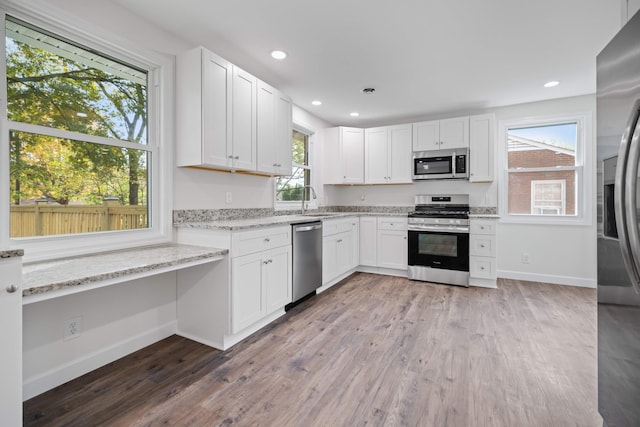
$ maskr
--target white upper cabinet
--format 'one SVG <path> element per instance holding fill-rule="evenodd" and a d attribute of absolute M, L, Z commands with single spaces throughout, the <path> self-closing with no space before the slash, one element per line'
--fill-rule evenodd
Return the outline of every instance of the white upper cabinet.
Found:
<path fill-rule="evenodd" d="M 495 137 L 494 133 L 495 123 L 495 116 L 492 114 L 483 114 L 485 115 L 470 116 L 470 174 L 469 178 L 470 182 L 491 182 L 494 178 L 494 153 Z"/>
<path fill-rule="evenodd" d="M 178 55 L 177 60 L 176 92 L 177 106 L 177 165 L 206 167 L 214 169 L 235 170 L 281 175 L 291 174 L 291 100 L 279 91 L 260 81 L 250 74 L 204 48 L 199 47 Z"/>
<path fill-rule="evenodd" d="M 428 151 L 442 149 L 469 148 L 469 117 L 458 117 L 449 119 L 421 122 L 413 124 L 413 151 Z"/>
<path fill-rule="evenodd" d="M 412 125 L 402 125 L 365 129 L 365 183 L 370 184 L 411 183 L 411 145 Z"/>
<path fill-rule="evenodd" d="M 326 184 L 364 184 L 364 129 L 344 127 L 337 127 L 335 128 L 329 128 L 324 130 L 324 169 Z"/>
<path fill-rule="evenodd" d="M 239 68 L 233 65 L 232 80 L 232 151 L 231 156 L 233 157 L 232 168 L 244 170 L 255 170 L 257 163 L 256 159 L 257 127 L 257 80 L 254 76 Z"/>
<path fill-rule="evenodd" d="M 232 162 L 231 116 L 231 97 L 228 89 L 232 86 L 232 64 L 203 48 L 197 48 L 177 56 L 177 79 L 176 83 L 177 101 L 177 166 L 207 166 L 230 167 Z"/>
<path fill-rule="evenodd" d="M 290 175 L 292 170 L 292 145 L 292 104 L 290 98 L 264 82 L 258 81 L 257 102 L 257 171 L 273 175 Z"/>

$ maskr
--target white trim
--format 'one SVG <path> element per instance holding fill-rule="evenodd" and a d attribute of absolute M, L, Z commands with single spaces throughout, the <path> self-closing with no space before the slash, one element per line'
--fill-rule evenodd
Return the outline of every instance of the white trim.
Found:
<path fill-rule="evenodd" d="M 304 134 L 308 136 L 307 146 L 308 165 L 301 165 L 297 164 L 292 161 L 292 169 L 297 167 L 309 170 L 311 175 L 310 184 L 317 193 L 316 187 L 317 179 L 317 171 L 314 173 L 316 162 L 314 150 L 311 149 L 315 143 L 317 135 L 316 131 L 311 129 L 306 125 L 295 122 L 292 126 L 292 131 L 296 131 Z M 273 179 L 273 202 L 274 210 L 278 211 L 287 210 L 295 210 L 301 207 L 302 201 L 279 201 L 276 199 L 277 195 L 277 187 L 278 177 Z M 311 199 L 305 202 L 305 209 L 318 209 L 318 199 L 309 198 Z"/>
<path fill-rule="evenodd" d="M 24 262 L 30 262 L 108 250 L 114 250 L 167 242 L 172 240 L 173 179 L 174 155 L 173 139 L 174 131 L 174 58 L 145 49 L 139 49 L 118 35 L 104 30 L 50 5 L 14 0 L 3 0 L 0 11 L 0 17 L 4 20 L 7 14 L 65 38 L 142 69 L 148 70 L 148 144 L 131 144 L 133 148 L 152 152 L 148 166 L 152 177 L 147 184 L 149 197 L 151 201 L 149 214 L 150 228 L 146 229 L 32 238 L 10 239 L 8 223 L 0 225 L 0 246 L 25 249 Z M 1 167 L 0 172 L 0 212 L 9 212 L 9 168 Z M 1 131 L 0 136 L 0 158 L 8 159 L 8 132 Z M 0 129 L 8 129 L 8 120 L 4 114 L 0 119 Z M 0 71 L 4 76 L 6 68 L 4 55 L 0 55 Z M 6 93 L 6 78 L 0 78 L 0 93 Z M 6 111 L 6 100 L 1 96 L 0 110 Z M 5 30 L 2 24 L 2 35 Z"/>
<path fill-rule="evenodd" d="M 589 288 L 597 288 L 597 280 L 595 279 L 576 277 L 533 273 L 502 270 L 498 270 L 497 274 L 499 278 L 517 280 L 555 284 L 560 285 L 575 286 Z"/>
<path fill-rule="evenodd" d="M 530 208 L 532 215 L 535 209 L 545 209 L 545 207 L 540 206 L 536 206 L 536 202 L 535 195 L 537 186 L 546 186 L 560 184 L 561 190 L 561 198 L 559 201 L 562 205 L 558 208 L 561 213 L 555 214 L 564 216 L 566 211 L 566 180 L 562 179 L 546 180 L 542 179 L 540 180 L 530 180 L 531 187 Z M 542 204 L 546 201 L 542 200 L 537 203 Z M 548 209 L 554 209 L 554 207 L 548 207 Z M 537 215 L 545 215 L 543 214 L 534 214 Z"/>
<path fill-rule="evenodd" d="M 592 112 L 577 112 L 572 114 L 564 114 L 545 116 L 535 116 L 504 120 L 499 121 L 498 160 L 498 168 L 501 181 L 504 185 L 499 186 L 498 209 L 501 223 L 540 224 L 575 225 L 582 226 L 591 225 L 593 221 L 592 206 L 593 202 L 592 179 L 592 163 L 594 142 Z M 576 206 L 578 214 L 574 216 L 565 215 L 561 216 L 512 214 L 508 214 L 508 180 L 510 172 L 524 172 L 529 170 L 508 170 L 508 147 L 507 132 L 509 128 L 515 128 L 550 125 L 577 122 L 576 167 L 568 168 L 576 171 L 576 190 L 577 201 Z M 553 168 L 549 170 L 562 170 L 565 168 Z"/>
<path fill-rule="evenodd" d="M 168 337 L 175 334 L 177 330 L 177 321 L 174 320 L 163 325 L 129 338 L 125 339 L 106 347 L 83 356 L 23 381 L 23 401 L 27 400 L 105 365 Z"/>

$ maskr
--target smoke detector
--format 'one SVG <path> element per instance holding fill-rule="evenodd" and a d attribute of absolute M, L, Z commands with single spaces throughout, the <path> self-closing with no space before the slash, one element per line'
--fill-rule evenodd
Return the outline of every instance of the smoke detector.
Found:
<path fill-rule="evenodd" d="M 373 94 L 375 92 L 375 88 L 372 87 L 362 88 L 361 92 L 365 94 Z"/>

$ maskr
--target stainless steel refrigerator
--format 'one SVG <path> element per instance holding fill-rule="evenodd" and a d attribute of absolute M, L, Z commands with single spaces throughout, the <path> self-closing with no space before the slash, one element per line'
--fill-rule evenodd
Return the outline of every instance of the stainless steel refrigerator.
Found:
<path fill-rule="evenodd" d="M 606 427 L 640 426 L 640 177 L 640 32 L 640 14 L 636 14 L 597 57 L 597 158 L 598 174 L 597 199 L 598 235 L 597 239 L 598 255 L 598 406 Z"/>

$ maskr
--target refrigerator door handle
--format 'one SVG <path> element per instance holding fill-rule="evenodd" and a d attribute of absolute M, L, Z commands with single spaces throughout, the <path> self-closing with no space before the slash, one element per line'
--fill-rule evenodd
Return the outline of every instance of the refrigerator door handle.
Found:
<path fill-rule="evenodd" d="M 637 207 L 637 197 L 638 163 L 640 159 L 640 125 L 639 121 L 640 111 L 640 100 L 636 100 L 622 138 L 618 158 L 619 160 L 615 178 L 615 212 L 619 238 L 624 263 L 634 289 L 636 293 L 640 293 L 640 235 L 638 226 Z"/>

